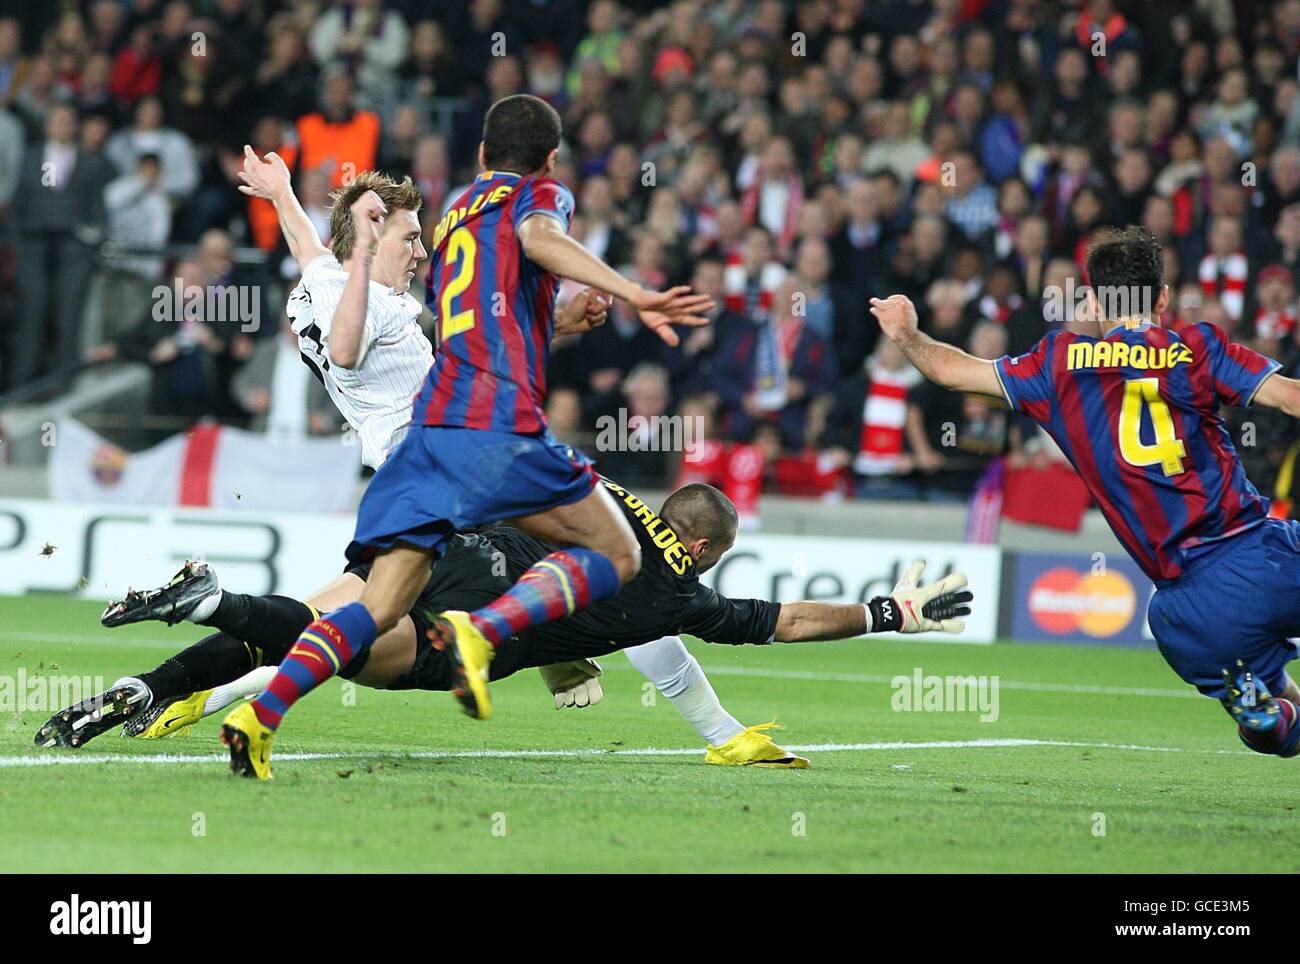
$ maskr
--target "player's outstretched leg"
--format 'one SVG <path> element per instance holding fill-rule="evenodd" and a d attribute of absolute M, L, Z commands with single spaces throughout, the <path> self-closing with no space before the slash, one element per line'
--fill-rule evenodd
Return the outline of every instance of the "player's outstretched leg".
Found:
<path fill-rule="evenodd" d="M 1300 751 L 1300 727 L 1297 723 L 1297 706 L 1288 699 L 1273 696 L 1261 680 L 1256 679 L 1246 664 L 1239 659 L 1235 667 L 1222 671 L 1227 695 L 1222 703 L 1238 724 L 1240 738 L 1245 745 L 1256 752 L 1284 757 L 1296 756 Z"/>
<path fill-rule="evenodd" d="M 141 711 L 151 700 L 150 689 L 137 678 L 127 677 L 117 681 L 108 690 L 60 710 L 38 729 L 34 739 L 35 745 L 44 748 L 57 746 L 78 748 L 96 736 L 126 721 Z"/>
<path fill-rule="evenodd" d="M 604 487 L 599 485 L 575 501 L 512 520 L 512 524 L 535 537 L 571 547 L 555 551 L 533 564 L 504 595 L 472 613 L 446 612 L 431 622 L 434 644 L 450 653 L 456 677 L 452 691 L 468 716 L 487 720 L 491 712 L 487 682 L 489 665 L 498 646 L 505 640 L 537 625 L 568 616 L 616 593 L 624 583 L 635 577 L 640 567 L 640 549 L 628 523 Z"/>
<path fill-rule="evenodd" d="M 129 590 L 124 600 L 110 602 L 101 616 L 101 623 L 109 628 L 150 620 L 161 621 L 171 625 L 193 618 L 196 608 L 220 593 L 216 574 L 205 562 L 188 560 L 179 572 L 165 585 L 156 589 L 140 591 Z"/>
<path fill-rule="evenodd" d="M 572 548 L 551 553 L 527 570 L 505 595 L 472 614 L 456 611 L 443 612 L 431 624 L 435 645 L 449 652 L 455 676 L 452 691 L 467 715 L 480 720 L 490 717 L 491 707 L 488 691 L 489 666 L 499 643 L 532 626 L 565 617 L 617 592 L 622 582 L 609 558 L 591 549 Z"/>
<path fill-rule="evenodd" d="M 159 739 L 187 733 L 190 727 L 206 716 L 216 713 L 238 700 L 263 693 L 277 671 L 277 665 L 256 667 L 234 681 L 191 693 L 183 693 L 156 699 L 146 710 L 128 721 L 123 727 L 123 736 L 144 739 Z"/>

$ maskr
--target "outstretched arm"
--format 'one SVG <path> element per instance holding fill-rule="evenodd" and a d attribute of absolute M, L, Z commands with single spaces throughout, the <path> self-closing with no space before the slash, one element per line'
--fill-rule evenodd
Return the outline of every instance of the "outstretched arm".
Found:
<path fill-rule="evenodd" d="M 709 323 L 704 314 L 715 306 L 707 295 L 691 295 L 689 286 L 680 286 L 664 292 L 652 292 L 625 278 L 568 235 L 561 224 L 553 217 L 539 213 L 527 217 L 519 224 L 518 235 L 526 256 L 547 271 L 611 294 L 626 301 L 636 309 L 642 322 L 670 346 L 675 346 L 680 342 L 671 325 L 703 326 Z"/>
<path fill-rule="evenodd" d="M 1005 397 L 996 373 L 994 362 L 972 356 L 958 348 L 938 341 L 919 331 L 916 309 L 906 296 L 894 295 L 886 299 L 871 298 L 871 313 L 878 319 L 885 334 L 895 342 L 909 359 L 928 379 L 953 390 L 987 395 L 1001 398 Z"/>
<path fill-rule="evenodd" d="M 300 271 L 313 259 L 331 253 L 322 243 L 311 221 L 293 193 L 290 172 L 282 159 L 274 152 L 268 152 L 265 158 L 259 158 L 250 146 L 245 145 L 243 167 L 238 176 L 242 183 L 238 189 L 244 194 L 270 200 L 276 210 L 281 230 L 288 244 L 291 255 L 298 264 Z"/>
<path fill-rule="evenodd" d="M 365 324 L 368 308 L 372 263 L 388 210 L 375 191 L 367 191 L 349 208 L 355 231 L 355 247 L 342 294 L 333 314 L 328 340 L 330 362 L 347 369 L 355 369 L 361 366 L 369 346 L 365 338 Z"/>
<path fill-rule="evenodd" d="M 969 615 L 973 595 L 966 590 L 967 576 L 957 571 L 926 587 L 918 588 L 916 584 L 925 567 L 923 560 L 912 564 L 888 597 L 877 597 L 864 604 L 833 604 L 817 602 L 799 602 L 781 605 L 774 637 L 778 643 L 840 639 L 873 633 L 894 631 L 909 634 L 923 632 L 961 633 L 965 625 L 963 617 Z"/>
<path fill-rule="evenodd" d="M 1275 373 L 1267 377 L 1260 386 L 1253 399 L 1252 403 L 1278 409 L 1293 417 L 1300 417 L 1300 380 L 1287 377 Z"/>

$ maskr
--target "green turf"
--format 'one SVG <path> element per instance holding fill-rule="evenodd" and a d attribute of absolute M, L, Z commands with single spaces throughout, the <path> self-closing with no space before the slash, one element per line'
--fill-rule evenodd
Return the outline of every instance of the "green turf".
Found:
<path fill-rule="evenodd" d="M 206 720 L 187 737 L 152 743 L 103 735 L 80 753 L 112 755 L 110 762 L 72 766 L 0 766 L 0 871 L 1026 871 L 1233 871 L 1266 853 L 1272 871 L 1300 871 L 1294 847 L 1296 763 L 1244 753 L 1226 716 L 1214 702 L 1197 698 L 1049 692 L 1012 688 L 1016 682 L 1185 690 L 1154 651 L 1096 647 L 948 645 L 862 640 L 765 648 L 692 645 L 729 709 L 748 724 L 780 719 L 780 740 L 795 745 L 1024 739 L 1164 747 L 1178 752 L 1095 747 L 900 748 L 810 752 L 812 770 L 790 771 L 705 766 L 700 755 L 633 756 L 604 751 L 692 747 L 697 740 L 666 699 L 646 706 L 641 679 L 620 655 L 607 660 L 606 699 L 595 709 L 558 712 L 531 670 L 493 687 L 496 716 L 483 724 L 463 718 L 446 694 L 355 691 L 355 705 L 346 705 L 341 684 L 332 682 L 294 709 L 277 740 L 277 752 L 341 752 L 347 759 L 278 762 L 271 784 L 234 779 L 221 759 L 185 764 L 130 763 L 133 755 L 218 753 L 216 720 Z M 133 626 L 110 633 L 97 627 L 98 606 L 57 596 L 0 597 L 0 678 L 39 672 L 114 677 L 150 668 L 175 647 L 199 638 L 192 627 Z M 928 674 L 989 674 L 1001 679 L 999 720 L 982 724 L 975 713 L 894 711 L 889 684 L 852 678 L 912 673 L 918 665 Z M 0 763 L 49 753 L 32 748 L 32 736 L 48 712 L 0 715 Z M 411 751 L 597 750 L 596 756 L 420 759 L 400 756 Z M 1105 836 L 1094 835 L 1094 814 L 1105 814 Z"/>

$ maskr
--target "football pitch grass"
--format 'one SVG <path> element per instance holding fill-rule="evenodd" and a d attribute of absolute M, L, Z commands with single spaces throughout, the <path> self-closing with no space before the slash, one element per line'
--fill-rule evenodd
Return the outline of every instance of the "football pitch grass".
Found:
<path fill-rule="evenodd" d="M 730 711 L 748 725 L 778 719 L 777 742 L 806 750 L 812 769 L 783 770 L 705 766 L 702 745 L 665 698 L 651 699 L 622 655 L 606 658 L 605 700 L 595 708 L 557 711 L 534 670 L 493 685 L 495 717 L 482 723 L 461 716 L 447 693 L 381 693 L 332 681 L 294 708 L 277 739 L 273 782 L 262 784 L 230 776 L 216 716 L 164 742 L 124 740 L 113 730 L 78 751 L 36 750 L 32 735 L 52 710 L 0 714 L 0 872 L 519 871 L 857 871 L 1236 872 L 1265 862 L 1274 873 L 1300 871 L 1295 790 L 1299 764 L 1245 752 L 1222 708 L 1183 687 L 1153 649 L 1061 646 L 933 644 L 871 638 L 825 644 L 730 647 L 690 643 Z M 145 670 L 203 634 L 190 626 L 136 625 L 110 632 L 98 626 L 99 605 L 55 595 L 0 598 L 0 686 L 37 675 L 116 677 Z M 981 723 L 979 711 L 899 711 L 890 680 L 920 670 L 926 675 L 987 676 L 999 680 L 997 720 Z"/>

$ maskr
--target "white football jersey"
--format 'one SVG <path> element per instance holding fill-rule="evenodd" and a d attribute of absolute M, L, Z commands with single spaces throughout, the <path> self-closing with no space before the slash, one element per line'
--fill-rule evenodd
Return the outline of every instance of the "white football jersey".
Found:
<path fill-rule="evenodd" d="M 423 306 L 408 292 L 398 294 L 384 285 L 371 281 L 361 347 L 361 362 L 353 370 L 331 364 L 329 357 L 329 338 L 332 321 L 348 276 L 333 256 L 323 255 L 306 264 L 301 280 L 288 299 L 287 311 L 303 357 L 323 383 L 337 408 L 360 437 L 363 463 L 377 469 L 403 437 L 410 422 L 412 402 L 432 364 L 432 346 L 417 322 Z"/>

